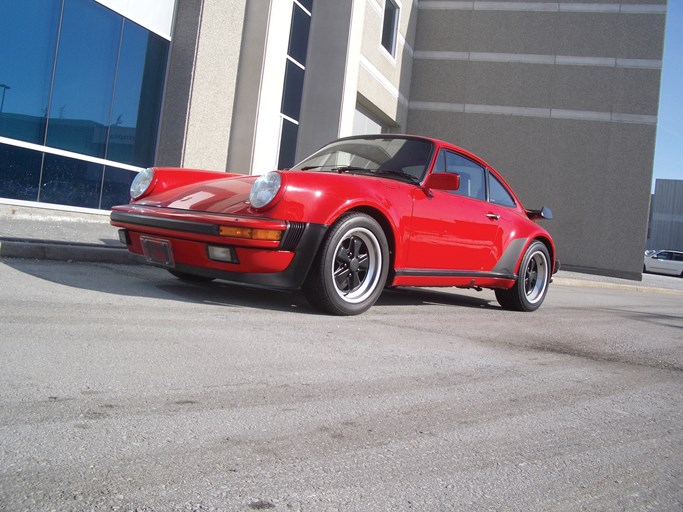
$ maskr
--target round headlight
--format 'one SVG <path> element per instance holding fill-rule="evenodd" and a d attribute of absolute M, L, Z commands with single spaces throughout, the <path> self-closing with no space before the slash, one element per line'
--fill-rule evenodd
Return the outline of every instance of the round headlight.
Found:
<path fill-rule="evenodd" d="M 260 176 L 254 183 L 250 192 L 249 200 L 251 205 L 255 208 L 262 208 L 270 203 L 276 196 L 281 186 L 282 180 L 279 173 L 272 171 Z"/>
<path fill-rule="evenodd" d="M 130 189 L 130 195 L 132 199 L 137 199 L 146 193 L 153 180 L 154 176 L 154 172 L 153 168 L 148 168 L 143 171 L 139 172 L 132 182 Z"/>

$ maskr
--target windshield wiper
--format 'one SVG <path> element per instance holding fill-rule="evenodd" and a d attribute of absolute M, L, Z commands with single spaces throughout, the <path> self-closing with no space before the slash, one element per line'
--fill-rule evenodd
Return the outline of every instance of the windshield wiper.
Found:
<path fill-rule="evenodd" d="M 372 169 L 356 166 L 340 166 L 338 167 L 332 167 L 331 171 L 340 173 L 349 172 L 371 172 L 375 171 Z"/>
<path fill-rule="evenodd" d="M 419 179 L 413 175 L 402 170 L 384 169 L 376 169 L 371 171 L 376 174 L 385 175 L 390 175 L 405 178 L 414 183 L 419 183 Z"/>
<path fill-rule="evenodd" d="M 374 175 L 395 177 L 411 183 L 419 183 L 419 179 L 413 175 L 404 171 L 391 169 L 368 168 L 348 165 L 348 166 L 333 166 L 329 164 L 321 165 L 307 166 L 300 169 L 303 171 L 326 167 L 330 167 L 330 171 L 340 173 L 351 173 L 355 172 Z"/>

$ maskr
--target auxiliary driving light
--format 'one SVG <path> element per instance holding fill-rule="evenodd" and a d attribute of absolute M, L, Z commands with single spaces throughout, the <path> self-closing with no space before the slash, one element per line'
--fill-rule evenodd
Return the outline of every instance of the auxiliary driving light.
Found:
<path fill-rule="evenodd" d="M 208 257 L 213 260 L 222 262 L 231 263 L 239 263 L 236 254 L 233 248 L 229 247 L 221 246 L 215 246 L 209 245 L 207 247 Z"/>

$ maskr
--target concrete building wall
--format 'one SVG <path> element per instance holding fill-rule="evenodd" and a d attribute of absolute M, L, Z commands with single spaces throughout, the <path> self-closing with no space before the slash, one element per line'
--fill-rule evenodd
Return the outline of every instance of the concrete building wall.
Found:
<path fill-rule="evenodd" d="M 175 29 L 173 33 L 157 155 L 157 165 L 176 165 L 187 167 L 226 170 L 232 118 L 245 14 L 246 0 L 203 0 L 199 2 L 178 2 L 176 8 Z"/>
<path fill-rule="evenodd" d="M 368 0 L 364 2 L 365 9 L 358 70 L 358 80 L 356 85 L 359 103 L 365 108 L 375 113 L 376 117 L 392 131 L 403 132 L 406 128 L 408 102 L 412 72 L 412 61 L 413 47 L 417 22 L 417 4 L 409 0 L 396 1 L 399 8 L 398 30 L 395 53 L 391 55 L 382 45 L 381 40 L 385 2 L 381 0 Z"/>
<path fill-rule="evenodd" d="M 666 5 L 664 0 L 636 2 L 603 1 L 581 3 L 420 1 L 407 127 L 409 132 L 433 135 L 454 142 L 482 156 L 508 180 L 527 207 L 551 206 L 556 219 L 546 224 L 556 241 L 560 258 L 566 267 L 636 278 L 641 274 L 656 126 Z"/>
<path fill-rule="evenodd" d="M 683 251 L 683 180 L 670 180 L 658 179 L 655 184 L 655 193 L 652 200 L 650 224 L 648 234 L 647 249 L 664 250 L 674 250 Z"/>

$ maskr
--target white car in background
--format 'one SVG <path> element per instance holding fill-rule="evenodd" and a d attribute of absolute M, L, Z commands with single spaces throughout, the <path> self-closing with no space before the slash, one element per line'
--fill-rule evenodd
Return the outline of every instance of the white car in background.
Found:
<path fill-rule="evenodd" d="M 644 266 L 643 271 L 648 272 L 675 275 L 683 277 L 683 252 L 679 251 L 662 250 L 644 257 Z"/>

